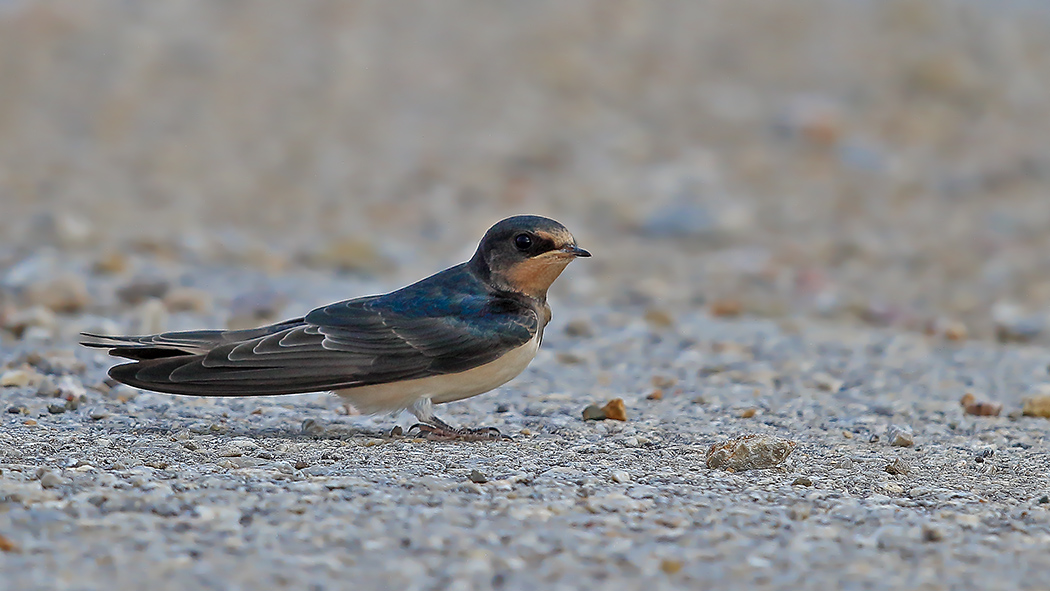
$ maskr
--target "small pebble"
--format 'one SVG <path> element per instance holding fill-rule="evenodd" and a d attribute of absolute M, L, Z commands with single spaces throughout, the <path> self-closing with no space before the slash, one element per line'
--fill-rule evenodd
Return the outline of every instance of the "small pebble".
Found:
<path fill-rule="evenodd" d="M 759 409 L 752 407 L 743 410 L 740 414 L 740 418 L 753 418 L 757 413 Z"/>
<path fill-rule="evenodd" d="M 17 544 L 7 537 L 1 534 L 0 535 L 0 552 L 10 553 L 19 552 L 20 548 Z"/>
<path fill-rule="evenodd" d="M 92 303 L 92 299 L 88 291 L 84 280 L 76 275 L 68 274 L 46 279 L 33 283 L 26 288 L 25 299 L 29 304 L 43 306 L 54 312 L 62 314 L 72 314 L 82 311 Z"/>
<path fill-rule="evenodd" d="M 60 414 L 64 413 L 67 409 L 66 409 L 65 405 L 53 404 L 49 404 L 47 408 L 48 412 L 52 414 Z"/>
<path fill-rule="evenodd" d="M 600 407 L 596 404 L 588 405 L 583 411 L 583 420 L 603 420 L 607 419 L 623 421 L 627 420 L 624 400 L 617 398 L 612 400 Z"/>
<path fill-rule="evenodd" d="M 607 417 L 601 407 L 596 404 L 590 404 L 582 411 L 583 420 L 603 420 Z"/>
<path fill-rule="evenodd" d="M 891 445 L 897 447 L 912 447 L 914 444 L 914 436 L 907 428 L 895 425 L 891 425 L 888 429 L 887 433 L 887 437 Z"/>
<path fill-rule="evenodd" d="M 720 468 L 739 472 L 751 469 L 764 469 L 774 467 L 784 462 L 794 450 L 797 442 L 779 437 L 755 434 L 749 434 L 712 445 L 709 449 L 707 454 L 706 463 L 709 468 L 716 469 Z"/>
<path fill-rule="evenodd" d="M 908 475 L 910 471 L 910 467 L 902 458 L 896 458 L 894 461 L 886 465 L 884 469 L 888 473 L 894 475 Z"/>
<path fill-rule="evenodd" d="M 813 481 L 809 477 L 805 476 L 798 476 L 792 483 L 792 485 L 797 486 L 813 486 Z"/>
<path fill-rule="evenodd" d="M 683 561 L 670 559 L 661 559 L 660 566 L 661 571 L 668 575 L 673 575 L 681 571 L 684 565 Z"/>
<path fill-rule="evenodd" d="M 470 481 L 479 484 L 483 484 L 488 482 L 487 476 L 483 473 L 475 469 L 472 469 L 468 477 Z"/>
<path fill-rule="evenodd" d="M 627 419 L 625 404 L 621 398 L 616 398 L 611 400 L 602 407 L 602 411 L 604 412 L 607 419 L 622 421 L 626 421 Z"/>
<path fill-rule="evenodd" d="M 631 477 L 627 471 L 621 470 L 616 470 L 611 473 L 611 480 L 615 483 L 628 483 L 632 481 Z"/>
<path fill-rule="evenodd" d="M 712 302 L 709 309 L 712 316 L 717 317 L 735 317 L 740 315 L 743 310 L 743 305 L 739 300 L 733 299 L 722 299 Z"/>

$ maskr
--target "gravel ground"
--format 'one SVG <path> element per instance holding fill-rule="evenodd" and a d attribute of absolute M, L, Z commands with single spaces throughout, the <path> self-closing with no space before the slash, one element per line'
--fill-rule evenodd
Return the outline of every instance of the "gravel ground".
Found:
<path fill-rule="evenodd" d="M 851 0 L 639 2 L 600 0 L 481 3 L 454 0 L 409 10 L 390 2 L 126 2 L 122 0 L 0 0 L 0 589 L 368 588 L 1050 588 L 1050 497 L 1046 432 L 1050 397 L 1050 12 L 1038 1 Z M 490 223 L 518 212 L 550 215 L 565 223 L 596 257 L 575 263 L 551 291 L 555 317 L 540 354 L 524 375 L 498 391 L 441 409 L 451 424 L 498 426 L 513 442 L 437 443 L 389 435 L 409 418 L 352 416 L 327 394 L 232 400 L 191 399 L 141 392 L 104 381 L 110 358 L 75 347 L 77 332 L 131 333 L 262 324 L 344 298 L 389 290 L 467 258 Z M 771 468 L 748 470 L 709 467 L 709 448 L 748 434 L 741 444 L 792 452 Z M 583 421 L 584 408 L 622 399 L 627 420 Z"/>
<path fill-rule="evenodd" d="M 638 309 L 585 306 L 571 296 L 555 303 L 555 317 L 539 357 L 521 377 L 497 392 L 446 407 L 442 416 L 459 425 L 493 425 L 516 438 L 510 443 L 444 443 L 388 436 L 394 418 L 347 416 L 335 398 L 324 394 L 227 400 L 174 397 L 105 385 L 106 358 L 93 352 L 69 353 L 24 342 L 2 349 L 7 366 L 36 368 L 51 384 L 2 389 L 5 412 L 0 417 L 0 518 L 2 587 L 14 589 L 105 589 L 162 588 L 340 588 L 351 578 L 362 588 L 587 588 L 602 583 L 619 587 L 1040 588 L 1050 585 L 1047 420 L 1020 416 L 1021 398 L 1050 385 L 1050 350 L 1012 346 L 955 343 L 885 330 L 858 330 L 798 321 L 720 320 L 703 314 L 663 315 Z M 751 432 L 798 442 L 787 461 L 772 469 L 734 472 L 706 467 L 710 445 Z M 281 277 L 291 285 L 310 285 L 322 293 L 363 288 L 359 282 L 307 274 Z M 582 421 L 584 406 L 622 397 L 628 421 Z M 966 416 L 958 401 L 967 391 L 1004 404 L 1003 417 Z M 217 269 L 211 287 L 230 280 Z M 310 305 L 292 297 L 289 307 Z"/>

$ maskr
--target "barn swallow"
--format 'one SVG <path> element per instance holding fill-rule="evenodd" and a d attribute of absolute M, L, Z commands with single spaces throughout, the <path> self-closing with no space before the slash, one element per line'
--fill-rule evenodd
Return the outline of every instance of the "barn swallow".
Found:
<path fill-rule="evenodd" d="M 552 313 L 547 302 L 547 290 L 573 259 L 591 256 L 562 224 L 541 216 L 514 216 L 498 222 L 487 231 L 471 259 L 393 292 L 342 301 L 315 309 L 301 317 L 250 330 L 200 330 L 140 336 L 107 336 L 84 333 L 81 345 L 109 349 L 109 354 L 134 361 L 112 367 L 108 373 L 114 380 L 140 389 L 195 396 L 257 396 L 332 391 L 364 414 L 410 412 L 420 421 L 414 428 L 430 437 L 496 440 L 503 437 L 496 428 L 461 429 L 450 426 L 434 414 L 433 405 L 464 399 L 492 390 L 519 375 L 534 358 Z"/>

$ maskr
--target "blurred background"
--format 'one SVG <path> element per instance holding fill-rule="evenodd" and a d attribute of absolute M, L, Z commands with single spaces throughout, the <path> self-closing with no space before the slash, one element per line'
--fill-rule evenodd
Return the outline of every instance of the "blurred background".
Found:
<path fill-rule="evenodd" d="M 343 277 L 373 291 L 399 286 L 468 257 L 486 227 L 517 212 L 545 214 L 563 221 L 596 257 L 574 265 L 553 296 L 647 310 L 653 322 L 672 322 L 676 312 L 700 307 L 724 316 L 805 317 L 902 327 L 953 339 L 1047 340 L 1050 280 L 1050 11 L 1042 2 L 899 0 L 698 1 L 544 0 L 525 2 L 242 1 L 0 0 L 0 320 L 9 335 L 45 337 L 65 314 L 117 319 L 120 329 L 163 327 L 148 314 L 212 313 L 234 324 L 305 311 L 285 308 L 280 278 Z M 336 294 L 318 290 L 303 303 L 317 306 Z M 250 319 L 233 321 L 241 305 Z M 200 280 L 210 272 L 228 282 Z"/>

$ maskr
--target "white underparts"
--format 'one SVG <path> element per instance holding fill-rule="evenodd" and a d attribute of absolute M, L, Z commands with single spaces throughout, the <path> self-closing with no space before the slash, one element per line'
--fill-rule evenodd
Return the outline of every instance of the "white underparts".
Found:
<path fill-rule="evenodd" d="M 542 329 L 526 344 L 508 352 L 490 363 L 462 372 L 390 383 L 364 386 L 334 391 L 363 414 L 393 413 L 409 409 L 419 418 L 424 419 L 417 410 L 423 413 L 429 412 L 430 404 L 421 403 L 421 399 L 429 399 L 434 405 L 464 399 L 489 391 L 506 383 L 521 373 L 535 357 L 542 336 Z"/>

